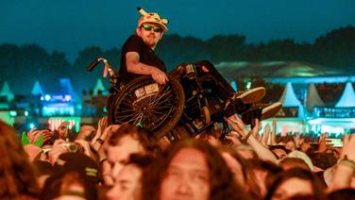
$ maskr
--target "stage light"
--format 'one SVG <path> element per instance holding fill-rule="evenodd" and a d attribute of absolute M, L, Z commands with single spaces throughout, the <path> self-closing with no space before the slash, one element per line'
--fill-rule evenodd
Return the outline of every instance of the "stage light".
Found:
<path fill-rule="evenodd" d="M 71 95 L 65 95 L 64 99 L 66 100 L 64 101 L 68 101 L 68 102 L 72 100 L 72 99 Z"/>
<path fill-rule="evenodd" d="M 48 101 L 51 99 L 51 96 L 47 94 L 47 96 L 46 94 L 44 98 L 47 102 Z"/>

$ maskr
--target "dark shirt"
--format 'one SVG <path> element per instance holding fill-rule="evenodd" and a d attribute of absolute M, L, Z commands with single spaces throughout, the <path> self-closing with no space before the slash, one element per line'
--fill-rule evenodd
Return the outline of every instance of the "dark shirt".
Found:
<path fill-rule="evenodd" d="M 120 78 L 122 78 L 123 82 L 126 83 L 137 77 L 142 76 L 140 75 L 134 74 L 127 72 L 126 59 L 126 53 L 129 52 L 137 52 L 139 55 L 139 62 L 143 63 L 144 64 L 154 66 L 160 69 L 165 72 L 166 70 L 164 62 L 160 59 L 150 47 L 146 45 L 142 39 L 139 36 L 135 35 L 131 35 L 127 40 L 123 46 L 121 50 L 121 66 L 119 72 Z"/>

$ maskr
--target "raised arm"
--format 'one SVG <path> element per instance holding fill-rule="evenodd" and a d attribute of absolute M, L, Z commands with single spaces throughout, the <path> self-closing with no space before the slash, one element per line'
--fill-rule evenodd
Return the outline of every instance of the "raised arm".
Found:
<path fill-rule="evenodd" d="M 227 119 L 228 124 L 231 125 L 233 131 L 238 132 L 241 136 L 245 137 L 249 135 L 249 137 L 245 138 L 247 143 L 253 148 L 259 157 L 260 159 L 270 161 L 276 163 L 277 163 L 277 160 L 273 153 L 266 147 L 253 136 L 253 134 L 248 134 L 249 132 L 246 128 L 244 123 L 243 122 L 238 116 L 234 115 Z M 252 130 L 253 133 L 261 128 L 260 127 L 260 123 L 258 119 L 256 119 L 256 122 L 254 127 Z"/>

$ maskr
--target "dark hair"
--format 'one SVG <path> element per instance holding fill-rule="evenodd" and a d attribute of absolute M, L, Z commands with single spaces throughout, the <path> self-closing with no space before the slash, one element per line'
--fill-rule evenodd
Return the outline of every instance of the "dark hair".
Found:
<path fill-rule="evenodd" d="M 248 160 L 250 168 L 248 170 L 252 171 L 254 176 L 252 177 L 256 186 L 259 190 L 258 193 L 254 194 L 254 196 L 261 198 L 263 198 L 270 187 L 278 175 L 283 171 L 281 167 L 270 161 L 262 160 L 258 159 L 254 159 L 252 160 Z M 265 179 L 265 181 L 258 181 L 258 178 L 255 177 L 257 176 L 256 171 L 260 171 L 266 174 Z M 257 181 L 259 182 L 255 182 L 255 180 Z M 254 190 L 256 189 L 251 189 Z"/>
<path fill-rule="evenodd" d="M 314 165 L 324 170 L 333 166 L 337 163 L 337 160 L 333 153 L 314 153 L 309 155 Z"/>
<path fill-rule="evenodd" d="M 245 183 L 249 186 L 248 190 L 244 190 L 253 198 L 251 199 L 261 199 L 260 187 L 259 186 L 256 182 L 255 174 L 252 168 L 252 163 L 248 160 L 245 159 L 240 155 L 238 153 L 235 149 L 228 146 L 223 146 L 219 147 L 220 151 L 229 153 L 241 166 L 242 170 L 242 174 L 241 175 Z"/>
<path fill-rule="evenodd" d="M 314 199 L 319 200 L 325 199 L 324 189 L 323 186 L 318 178 L 318 177 L 308 170 L 306 170 L 298 168 L 294 168 L 294 169 L 287 170 L 282 173 L 276 178 L 274 182 L 269 189 L 268 193 L 265 199 L 265 200 L 269 200 L 271 199 L 278 188 L 280 186 L 285 182 L 293 178 L 296 178 L 308 181 L 310 181 L 310 182 L 312 186 L 313 195 Z"/>
<path fill-rule="evenodd" d="M 152 155 L 147 154 L 141 155 L 143 154 L 133 153 L 135 154 L 131 154 L 127 163 L 124 164 L 127 165 L 131 164 L 136 166 L 141 169 L 147 168 L 154 160 L 154 157 L 150 156 Z"/>
<path fill-rule="evenodd" d="M 304 160 L 300 158 L 288 157 L 286 157 L 280 161 L 279 165 L 285 170 L 288 170 L 283 167 L 288 166 L 292 166 L 289 168 L 301 168 L 305 170 L 310 170 L 308 171 L 312 170 L 310 168 Z"/>
<path fill-rule="evenodd" d="M 280 159 L 276 154 L 274 151 L 274 150 L 278 149 L 282 150 L 287 154 L 291 152 L 289 149 L 288 149 L 283 145 L 269 145 L 268 147 L 271 152 L 279 159 Z"/>
<path fill-rule="evenodd" d="M 249 199 L 249 196 L 235 183 L 232 172 L 230 171 L 220 153 L 214 148 L 208 144 L 200 140 L 194 140 L 191 139 L 187 140 L 183 140 L 171 146 L 163 157 L 159 161 L 155 162 L 157 164 L 153 166 L 152 165 L 154 173 L 146 174 L 151 178 L 143 178 L 144 184 L 142 195 L 143 199 L 158 200 L 160 191 L 160 186 L 165 176 L 170 163 L 176 155 L 181 150 L 186 148 L 190 148 L 195 149 L 201 152 L 205 155 L 207 165 L 209 169 L 210 177 L 210 200 L 229 199 L 229 200 L 238 199 Z"/>
<path fill-rule="evenodd" d="M 343 199 L 350 200 L 355 200 L 355 189 L 351 188 L 345 188 L 347 189 L 342 189 L 334 191 L 328 194 L 328 200 L 345 200 Z"/>
<path fill-rule="evenodd" d="M 146 151 L 154 151 L 156 147 L 155 142 L 156 142 L 151 131 L 148 130 L 137 126 L 128 124 L 129 123 L 125 123 L 121 125 L 120 126 L 117 131 L 113 132 L 109 139 L 108 140 L 108 144 L 113 146 L 118 144 L 121 138 L 125 136 L 131 136 L 139 141 L 140 143 Z"/>
<path fill-rule="evenodd" d="M 46 181 L 43 189 L 40 196 L 40 200 L 53 199 L 62 195 L 71 194 L 78 195 L 85 198 L 89 200 L 93 200 L 97 199 L 97 194 L 95 186 L 89 184 L 82 178 L 78 172 L 74 171 L 68 171 L 68 172 L 60 174 L 56 174 L 49 177 Z M 83 193 L 78 193 L 68 190 L 71 184 L 78 184 L 83 187 L 84 191 Z"/>
<path fill-rule="evenodd" d="M 0 174 L 1 172 L 0 181 L 0 199 L 18 199 L 22 196 L 29 196 L 36 197 L 39 192 L 39 187 L 36 180 L 36 175 L 35 168 L 29 160 L 27 154 L 26 154 L 14 129 L 0 120 Z"/>

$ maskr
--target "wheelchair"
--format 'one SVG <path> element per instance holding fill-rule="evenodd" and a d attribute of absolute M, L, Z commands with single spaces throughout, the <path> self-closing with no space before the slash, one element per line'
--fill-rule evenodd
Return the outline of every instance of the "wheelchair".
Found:
<path fill-rule="evenodd" d="M 126 84 L 122 84 L 118 75 L 104 58 L 98 58 L 88 66 L 88 71 L 92 71 L 95 66 L 100 62 L 105 63 L 105 71 L 109 72 L 111 87 L 108 102 L 108 118 L 109 124 L 121 124 L 127 122 L 150 130 L 157 139 L 172 133 L 175 126 L 180 125 L 184 127 L 188 131 L 190 135 L 196 135 L 211 127 L 216 123 L 221 123 L 225 130 L 227 126 L 223 115 L 226 102 L 235 94 L 233 89 L 214 67 L 209 61 L 202 61 L 191 64 L 181 64 L 174 68 L 168 75 L 169 83 L 162 85 L 157 84 L 150 76 L 142 76 L 133 80 Z"/>

